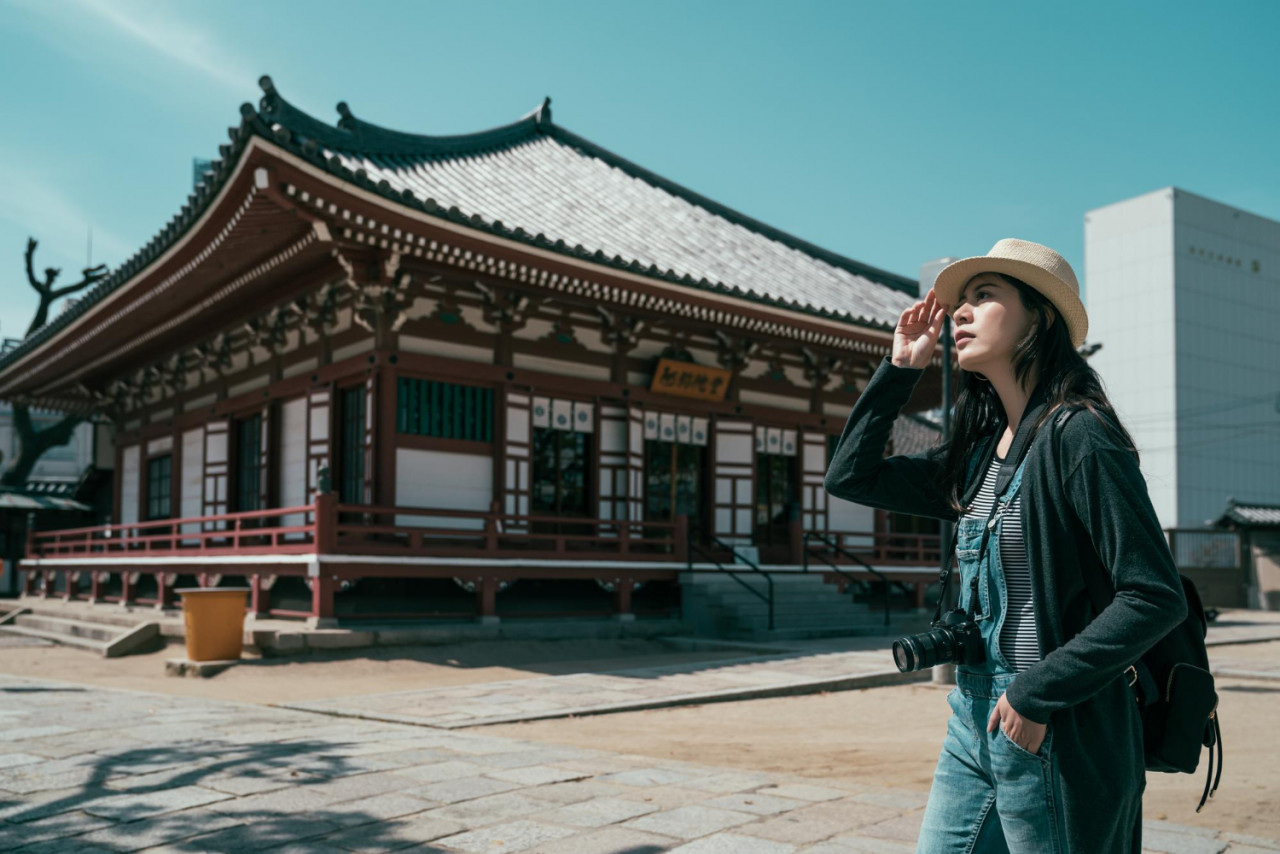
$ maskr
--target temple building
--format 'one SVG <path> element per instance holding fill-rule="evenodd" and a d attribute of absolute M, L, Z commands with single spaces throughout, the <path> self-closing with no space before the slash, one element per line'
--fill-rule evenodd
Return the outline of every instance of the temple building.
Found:
<path fill-rule="evenodd" d="M 831 447 L 869 374 L 888 352 L 899 312 L 917 298 L 917 283 L 819 248 L 681 187 L 553 123 L 549 100 L 513 124 L 458 137 L 416 135 L 369 124 L 341 103 L 336 127 L 302 113 L 263 78 L 260 104 L 241 107 L 241 120 L 181 212 L 143 248 L 70 308 L 0 358 L 0 399 L 96 417 L 115 425 L 114 525 L 32 534 L 26 549 L 27 593 L 171 605 L 174 588 L 199 583 L 249 585 L 254 613 L 314 618 L 461 617 L 615 613 L 642 618 L 679 613 L 681 572 L 749 561 L 764 571 L 794 571 L 818 551 L 851 569 L 936 569 L 937 529 L 829 498 L 821 487 Z M 939 404 L 939 372 L 929 370 L 907 410 L 921 413 Z M 937 439 L 929 421 L 899 419 L 911 453 Z"/>

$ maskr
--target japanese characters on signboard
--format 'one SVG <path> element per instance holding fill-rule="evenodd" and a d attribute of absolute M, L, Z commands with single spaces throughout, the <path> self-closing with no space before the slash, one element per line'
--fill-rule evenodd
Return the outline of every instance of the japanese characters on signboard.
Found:
<path fill-rule="evenodd" d="M 725 397 L 730 376 L 730 371 L 718 368 L 677 361 L 663 358 L 658 361 L 649 391 L 664 394 L 713 401 L 722 401 Z"/>

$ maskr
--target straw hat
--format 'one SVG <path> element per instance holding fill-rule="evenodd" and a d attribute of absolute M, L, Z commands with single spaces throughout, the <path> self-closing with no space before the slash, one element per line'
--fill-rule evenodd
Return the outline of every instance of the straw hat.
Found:
<path fill-rule="evenodd" d="M 954 307 L 965 284 L 977 274 L 986 272 L 1006 274 L 1020 280 L 1036 290 L 1055 305 L 1067 324 L 1073 346 L 1079 348 L 1084 342 L 1088 329 L 1088 317 L 1080 298 L 1077 277 L 1068 262 L 1058 253 L 1040 244 L 1007 237 L 997 242 L 987 255 L 967 258 L 951 263 L 940 272 L 934 284 L 935 297 L 949 310 Z"/>

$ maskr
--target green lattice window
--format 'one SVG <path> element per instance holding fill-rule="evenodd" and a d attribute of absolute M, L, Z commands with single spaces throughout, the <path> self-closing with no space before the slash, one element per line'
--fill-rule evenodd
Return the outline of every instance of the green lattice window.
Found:
<path fill-rule="evenodd" d="M 361 504 L 365 502 L 364 480 L 365 476 L 366 388 L 361 385 L 341 390 L 340 395 L 340 413 L 341 425 L 339 455 L 339 497 L 342 502 L 348 504 Z"/>
<path fill-rule="evenodd" d="M 248 511 L 260 509 L 261 465 L 261 439 L 262 417 L 259 413 L 236 421 L 235 485 L 236 511 Z"/>
<path fill-rule="evenodd" d="M 171 515 L 171 454 L 149 459 L 147 466 L 147 478 L 148 482 L 146 519 L 151 520 L 165 519 Z"/>
<path fill-rule="evenodd" d="M 438 438 L 485 442 L 492 442 L 494 412 L 493 389 L 409 378 L 400 378 L 398 384 L 397 429 L 399 433 Z"/>

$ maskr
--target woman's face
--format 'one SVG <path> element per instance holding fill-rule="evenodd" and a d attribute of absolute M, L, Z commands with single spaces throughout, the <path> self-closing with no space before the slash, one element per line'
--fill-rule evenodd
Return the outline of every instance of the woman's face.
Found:
<path fill-rule="evenodd" d="M 991 366 L 1011 365 L 1015 345 L 1025 337 L 1035 321 L 1034 315 L 1024 306 L 1016 288 L 994 274 L 984 273 L 976 276 L 965 285 L 951 311 L 955 349 L 959 366 L 966 371 L 987 374 Z"/>

